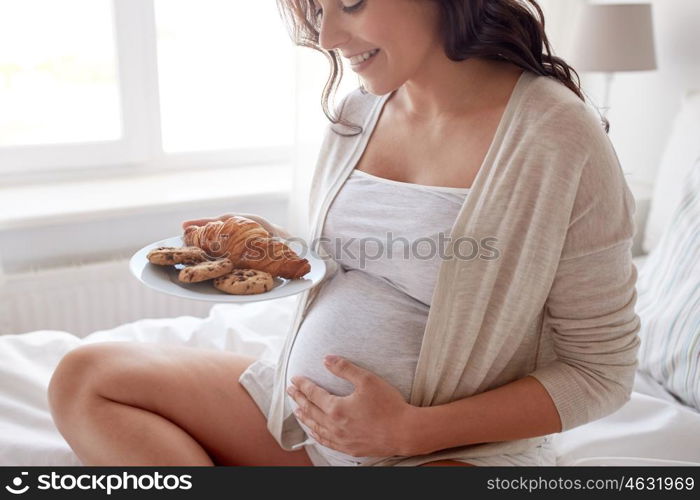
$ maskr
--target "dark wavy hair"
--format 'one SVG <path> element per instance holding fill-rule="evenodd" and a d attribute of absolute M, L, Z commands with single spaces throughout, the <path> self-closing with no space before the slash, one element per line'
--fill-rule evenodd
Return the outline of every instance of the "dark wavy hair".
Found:
<path fill-rule="evenodd" d="M 545 30 L 544 15 L 536 0 L 425 0 L 436 2 L 440 10 L 440 29 L 446 56 L 453 61 L 461 61 L 472 57 L 509 62 L 533 73 L 553 78 L 561 82 L 585 102 L 578 73 L 562 59 L 553 55 Z M 362 132 L 362 128 L 330 115 L 328 103 L 331 93 L 335 94 L 343 75 L 343 65 L 339 50 L 324 50 L 319 44 L 320 23 L 315 18 L 312 0 L 276 0 L 280 15 L 287 25 L 290 36 L 296 45 L 311 48 L 324 54 L 330 62 L 331 73 L 322 93 L 321 102 L 324 113 L 333 124 L 340 123 Z M 606 117 L 601 117 L 605 132 L 609 133 L 610 125 Z M 363 93 L 368 92 L 359 84 Z M 576 75 L 575 83 L 572 74 Z"/>

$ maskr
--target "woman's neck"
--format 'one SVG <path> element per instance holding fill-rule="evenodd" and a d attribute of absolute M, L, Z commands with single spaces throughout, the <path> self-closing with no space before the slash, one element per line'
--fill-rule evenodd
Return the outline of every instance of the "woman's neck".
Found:
<path fill-rule="evenodd" d="M 480 59 L 471 59 L 458 63 L 448 60 L 450 64 L 442 67 L 426 67 L 418 77 L 406 81 L 396 92 L 392 99 L 394 108 L 406 121 L 418 123 L 434 123 L 441 120 L 451 120 L 472 114 L 476 110 L 502 105 L 502 101 L 507 101 L 515 84 L 522 73 L 523 69 L 508 62 L 492 61 Z"/>

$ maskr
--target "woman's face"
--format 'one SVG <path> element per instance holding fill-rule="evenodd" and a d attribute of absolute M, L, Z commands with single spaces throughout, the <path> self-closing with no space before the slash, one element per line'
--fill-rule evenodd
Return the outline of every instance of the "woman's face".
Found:
<path fill-rule="evenodd" d="M 438 34 L 439 14 L 438 8 L 432 0 L 312 0 L 320 25 L 320 46 L 327 50 L 338 49 L 344 58 L 379 49 L 377 53 L 368 60 L 355 65 L 345 59 L 352 69 L 361 76 L 365 89 L 376 95 L 382 95 L 394 90 L 426 68 L 431 57 L 444 53 Z"/>

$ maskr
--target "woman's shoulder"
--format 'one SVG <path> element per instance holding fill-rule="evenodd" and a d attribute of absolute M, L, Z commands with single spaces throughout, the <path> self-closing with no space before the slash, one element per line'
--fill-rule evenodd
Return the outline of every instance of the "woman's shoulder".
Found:
<path fill-rule="evenodd" d="M 520 126 L 536 129 L 539 135 L 545 135 L 550 134 L 555 139 L 564 139 L 568 136 L 580 140 L 586 138 L 594 141 L 602 139 L 606 136 L 602 118 L 593 105 L 584 101 L 572 90 L 562 82 L 550 76 L 532 74 L 531 81 L 522 94 L 518 116 Z"/>
<path fill-rule="evenodd" d="M 519 122 L 517 126 L 522 128 L 523 134 L 515 134 L 530 145 L 526 154 L 531 158 L 542 159 L 544 164 L 555 162 L 558 169 L 547 169 L 542 172 L 557 171 L 559 176 L 565 170 L 578 180 L 578 186 L 582 198 L 591 197 L 599 201 L 606 197 L 610 200 L 617 199 L 625 181 L 623 170 L 613 144 L 605 130 L 602 119 L 594 107 L 580 98 L 568 87 L 554 78 L 538 76 L 527 89 L 523 98 Z"/>

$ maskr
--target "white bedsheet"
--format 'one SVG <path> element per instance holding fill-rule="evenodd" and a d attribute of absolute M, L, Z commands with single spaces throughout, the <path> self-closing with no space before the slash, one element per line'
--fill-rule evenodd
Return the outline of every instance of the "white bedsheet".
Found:
<path fill-rule="evenodd" d="M 0 336 L 0 465 L 44 465 L 49 466 L 80 465 L 80 462 L 54 426 L 48 407 L 46 392 L 51 375 L 62 356 L 70 350 L 84 343 L 111 341 L 130 341 L 175 344 L 226 350 L 273 360 L 282 348 L 284 335 L 291 320 L 293 306 L 296 298 L 292 297 L 241 305 L 219 304 L 213 306 L 207 319 L 188 316 L 163 319 L 146 319 L 122 325 L 113 329 L 95 332 L 83 338 L 77 337 L 68 332 L 45 330 L 15 335 Z"/>
<path fill-rule="evenodd" d="M 638 372 L 630 401 L 615 413 L 603 418 L 554 436 L 553 445 L 558 457 L 558 465 L 568 466 L 611 465 L 690 465 L 700 466 L 700 412 L 679 402 L 660 385 L 643 372 Z"/>
<path fill-rule="evenodd" d="M 291 319 L 295 296 L 280 299 L 242 305 L 216 304 L 205 319 L 183 316 L 178 318 L 141 320 L 109 330 L 99 331 L 81 339 L 67 332 L 43 330 L 19 335 L 0 336 L 0 465 L 81 465 L 53 424 L 46 399 L 46 388 L 55 367 L 65 353 L 83 343 L 117 340 L 177 344 L 226 350 L 274 360 L 282 347 L 284 334 Z M 678 403 L 657 384 L 640 374 L 631 399 L 621 410 L 607 417 L 555 436 L 554 445 L 558 453 L 560 465 L 666 465 L 683 464 L 700 465 L 700 413 Z"/>

